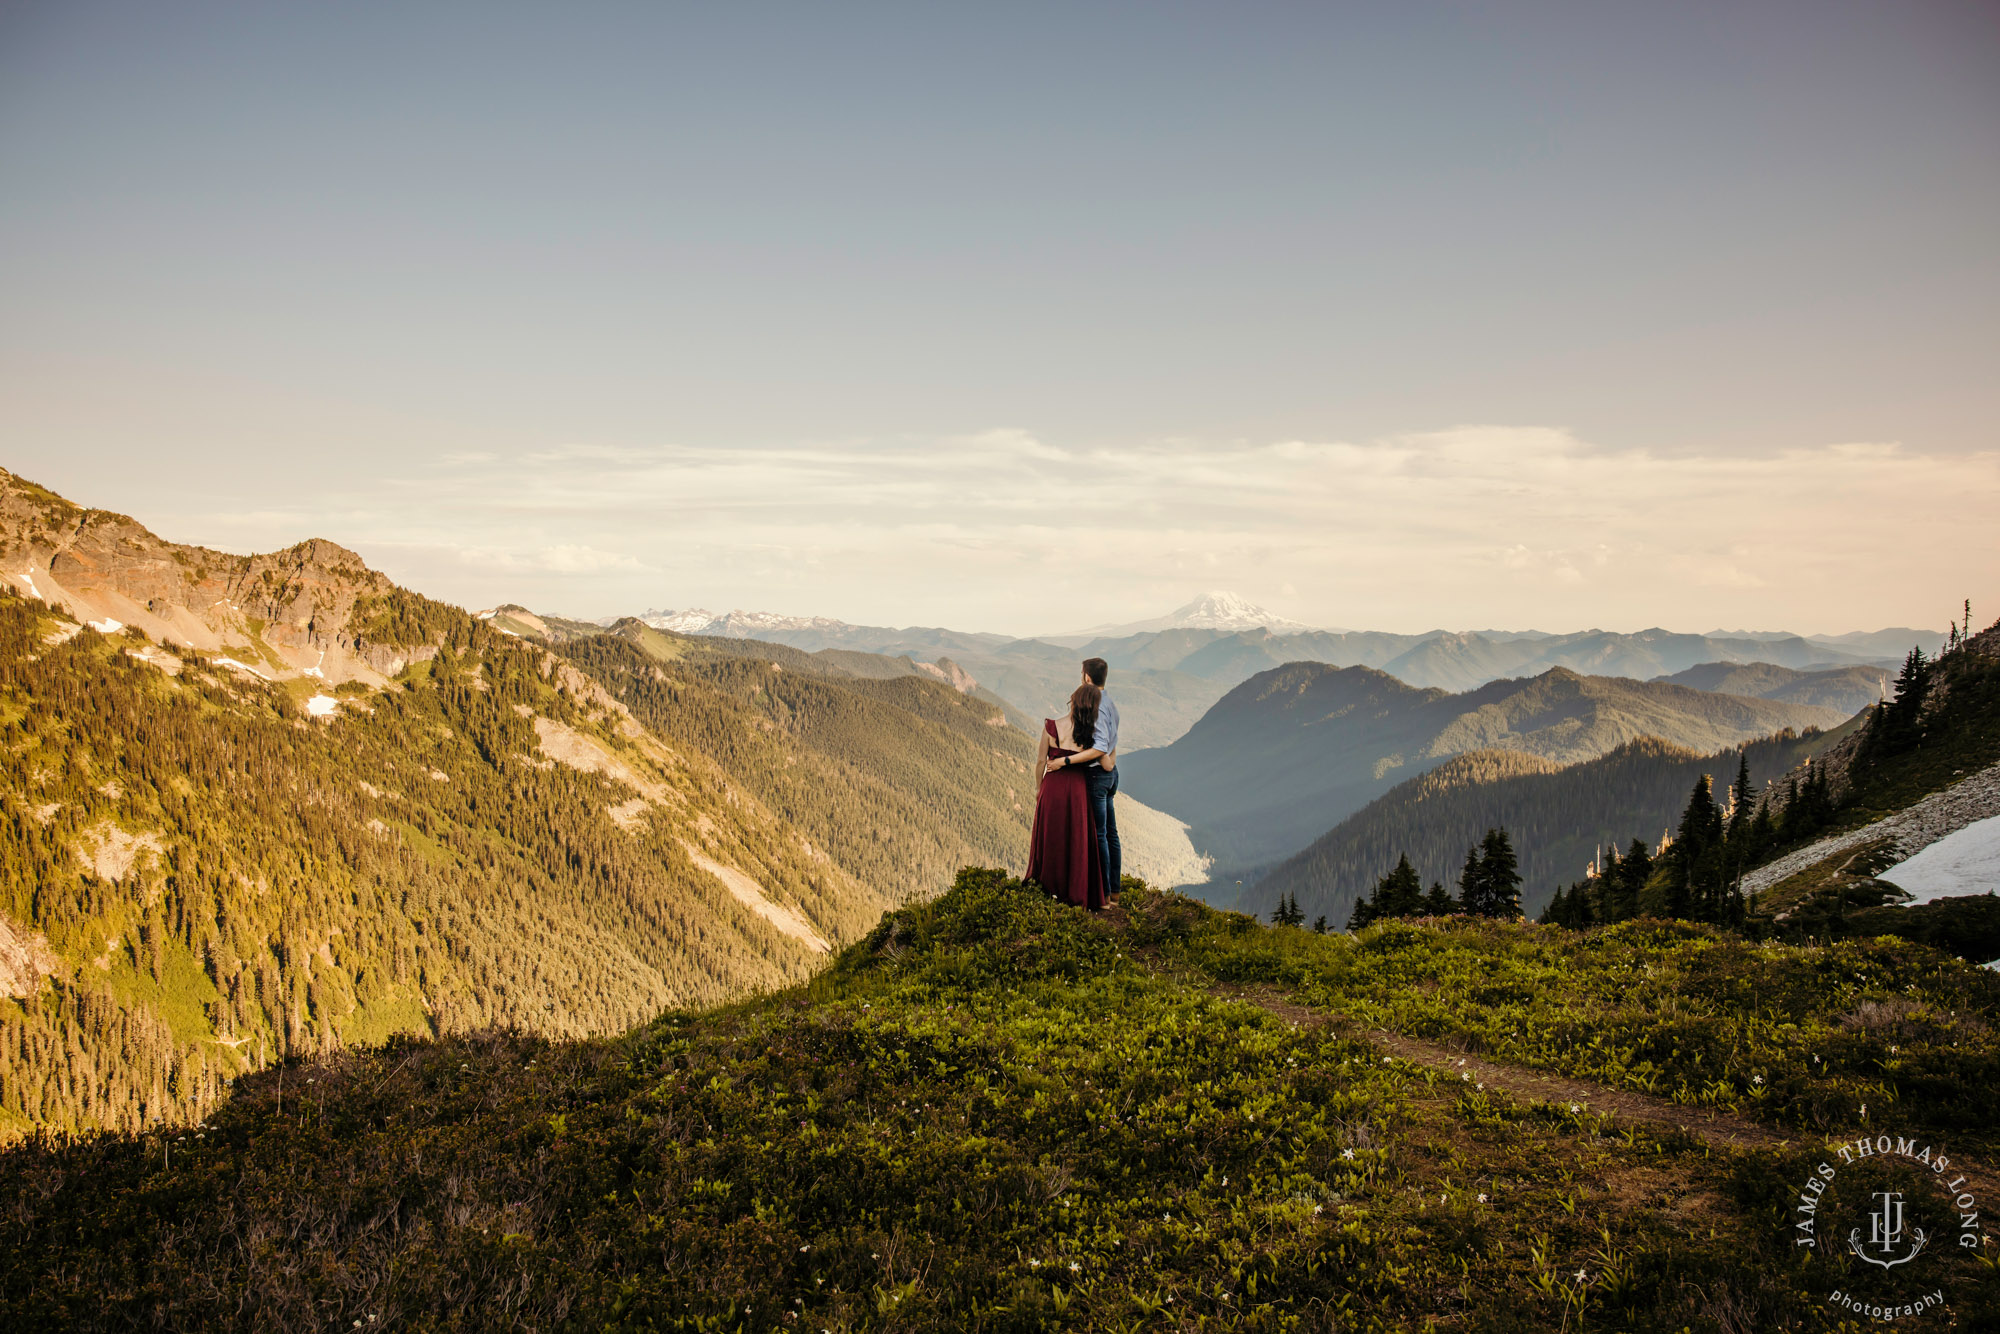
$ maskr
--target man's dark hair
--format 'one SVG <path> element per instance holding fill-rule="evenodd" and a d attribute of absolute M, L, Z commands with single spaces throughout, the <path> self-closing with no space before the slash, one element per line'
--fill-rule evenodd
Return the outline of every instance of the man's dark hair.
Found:
<path fill-rule="evenodd" d="M 1108 675 L 1108 664 L 1103 658 L 1093 657 L 1083 661 L 1081 665 L 1084 672 L 1097 687 L 1103 688 Z"/>

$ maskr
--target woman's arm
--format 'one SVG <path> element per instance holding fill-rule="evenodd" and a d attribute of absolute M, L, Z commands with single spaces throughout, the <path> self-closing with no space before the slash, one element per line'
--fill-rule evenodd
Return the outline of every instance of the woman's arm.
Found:
<path fill-rule="evenodd" d="M 1049 737 L 1044 729 L 1036 733 L 1037 745 L 1034 773 L 1036 787 L 1039 787 L 1047 771 L 1048 763 Z"/>

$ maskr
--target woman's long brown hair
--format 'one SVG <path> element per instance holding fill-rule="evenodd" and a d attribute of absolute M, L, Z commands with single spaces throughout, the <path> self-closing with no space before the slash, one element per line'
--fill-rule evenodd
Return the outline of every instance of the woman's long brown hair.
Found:
<path fill-rule="evenodd" d="M 1070 697 L 1070 718 L 1075 749 L 1079 751 L 1092 748 L 1094 744 L 1094 730 L 1102 694 L 1100 687 L 1086 683 L 1078 687 Z"/>

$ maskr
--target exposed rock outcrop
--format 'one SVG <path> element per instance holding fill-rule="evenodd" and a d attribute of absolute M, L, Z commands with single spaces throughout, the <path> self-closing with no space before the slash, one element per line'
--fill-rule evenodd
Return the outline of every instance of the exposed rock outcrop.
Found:
<path fill-rule="evenodd" d="M 404 595 L 384 576 L 369 569 L 358 553 L 319 538 L 270 554 L 242 556 L 162 540 L 128 516 L 77 506 L 0 468 L 0 581 L 108 634 L 133 628 L 157 643 L 240 658 L 275 680 L 306 675 L 333 683 L 357 679 L 373 685 L 436 653 L 434 645 L 407 632 L 384 634 L 371 629 L 387 600 Z"/>
<path fill-rule="evenodd" d="M 0 913 L 0 996 L 23 997 L 31 995 L 44 977 L 54 973 L 61 965 L 49 948 L 42 933 L 27 930 Z"/>

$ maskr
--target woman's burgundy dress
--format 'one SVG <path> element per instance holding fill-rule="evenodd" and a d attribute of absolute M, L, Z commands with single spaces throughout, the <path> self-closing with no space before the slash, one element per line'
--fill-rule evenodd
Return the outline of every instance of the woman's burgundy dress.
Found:
<path fill-rule="evenodd" d="M 1096 911 L 1107 901 L 1083 770 L 1066 768 L 1048 771 L 1042 782 L 1035 814 L 1026 879 L 1038 883 L 1050 896 Z M 1059 747 L 1055 721 L 1045 719 L 1045 729 L 1050 739 L 1049 757 L 1053 760 L 1076 752 Z"/>

